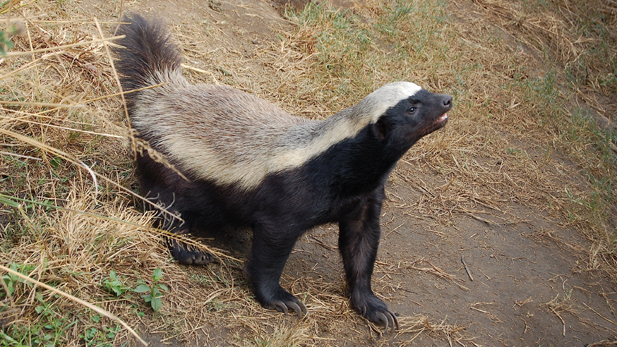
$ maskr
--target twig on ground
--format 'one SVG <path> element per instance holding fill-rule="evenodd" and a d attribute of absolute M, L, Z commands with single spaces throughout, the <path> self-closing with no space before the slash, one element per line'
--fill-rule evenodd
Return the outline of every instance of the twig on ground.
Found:
<path fill-rule="evenodd" d="M 473 281 L 474 280 L 466 263 L 463 256 L 461 256 L 461 262 L 463 263 L 464 267 L 465 270 L 471 281 Z"/>

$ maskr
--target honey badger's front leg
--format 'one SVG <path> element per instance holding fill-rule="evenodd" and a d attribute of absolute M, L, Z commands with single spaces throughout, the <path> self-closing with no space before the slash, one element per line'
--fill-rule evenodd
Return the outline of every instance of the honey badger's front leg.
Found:
<path fill-rule="evenodd" d="M 390 311 L 384 302 L 374 295 L 371 289 L 371 278 L 379 244 L 380 232 L 379 220 L 384 193 L 383 186 L 377 189 L 363 200 L 356 208 L 341 219 L 339 223 L 340 232 L 339 237 L 339 248 L 342 255 L 345 271 L 351 294 L 351 303 L 362 315 L 372 322 L 385 325 L 386 333 L 389 326 L 398 329 L 399 325 L 396 315 Z"/>
<path fill-rule="evenodd" d="M 282 271 L 295 243 L 301 232 L 292 232 L 283 227 L 277 226 L 267 222 L 263 222 L 253 227 L 253 241 L 250 259 L 247 267 L 248 275 L 253 285 L 257 300 L 267 309 L 275 309 L 281 312 L 287 313 L 290 309 L 294 310 L 300 318 L 307 313 L 306 306 L 294 296 L 282 288 L 279 283 Z"/>

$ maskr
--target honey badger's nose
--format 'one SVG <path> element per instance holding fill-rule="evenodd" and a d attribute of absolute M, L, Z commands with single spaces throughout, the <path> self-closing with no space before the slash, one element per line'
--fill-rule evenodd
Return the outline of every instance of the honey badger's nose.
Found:
<path fill-rule="evenodd" d="M 452 107 L 452 96 L 445 94 L 443 94 L 442 97 L 442 104 L 445 109 L 448 110 Z"/>

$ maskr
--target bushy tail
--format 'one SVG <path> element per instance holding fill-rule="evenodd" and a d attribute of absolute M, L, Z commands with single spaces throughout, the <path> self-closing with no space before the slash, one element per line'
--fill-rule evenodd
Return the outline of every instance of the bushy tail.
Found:
<path fill-rule="evenodd" d="M 129 16 L 124 16 L 123 21 L 131 24 L 121 25 L 118 34 L 126 36 L 117 42 L 121 47 L 114 49 L 117 59 L 115 66 L 121 76 L 120 81 L 125 92 L 132 90 L 166 82 L 175 82 L 171 79 L 181 76 L 179 72 L 181 61 L 180 51 L 173 42 L 162 21 L 157 19 L 147 19 L 137 13 Z M 135 101 L 139 93 L 131 93 L 126 95 L 128 102 Z"/>

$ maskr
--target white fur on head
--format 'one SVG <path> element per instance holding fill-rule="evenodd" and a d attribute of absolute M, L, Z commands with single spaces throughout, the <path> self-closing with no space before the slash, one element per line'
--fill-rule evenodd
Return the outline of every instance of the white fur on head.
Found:
<path fill-rule="evenodd" d="M 376 90 L 363 99 L 356 107 L 360 108 L 358 113 L 367 118 L 368 122 L 372 123 L 376 123 L 381 116 L 384 115 L 387 110 L 402 101 L 414 95 L 422 89 L 424 89 L 414 83 L 401 81 L 388 84 Z"/>

